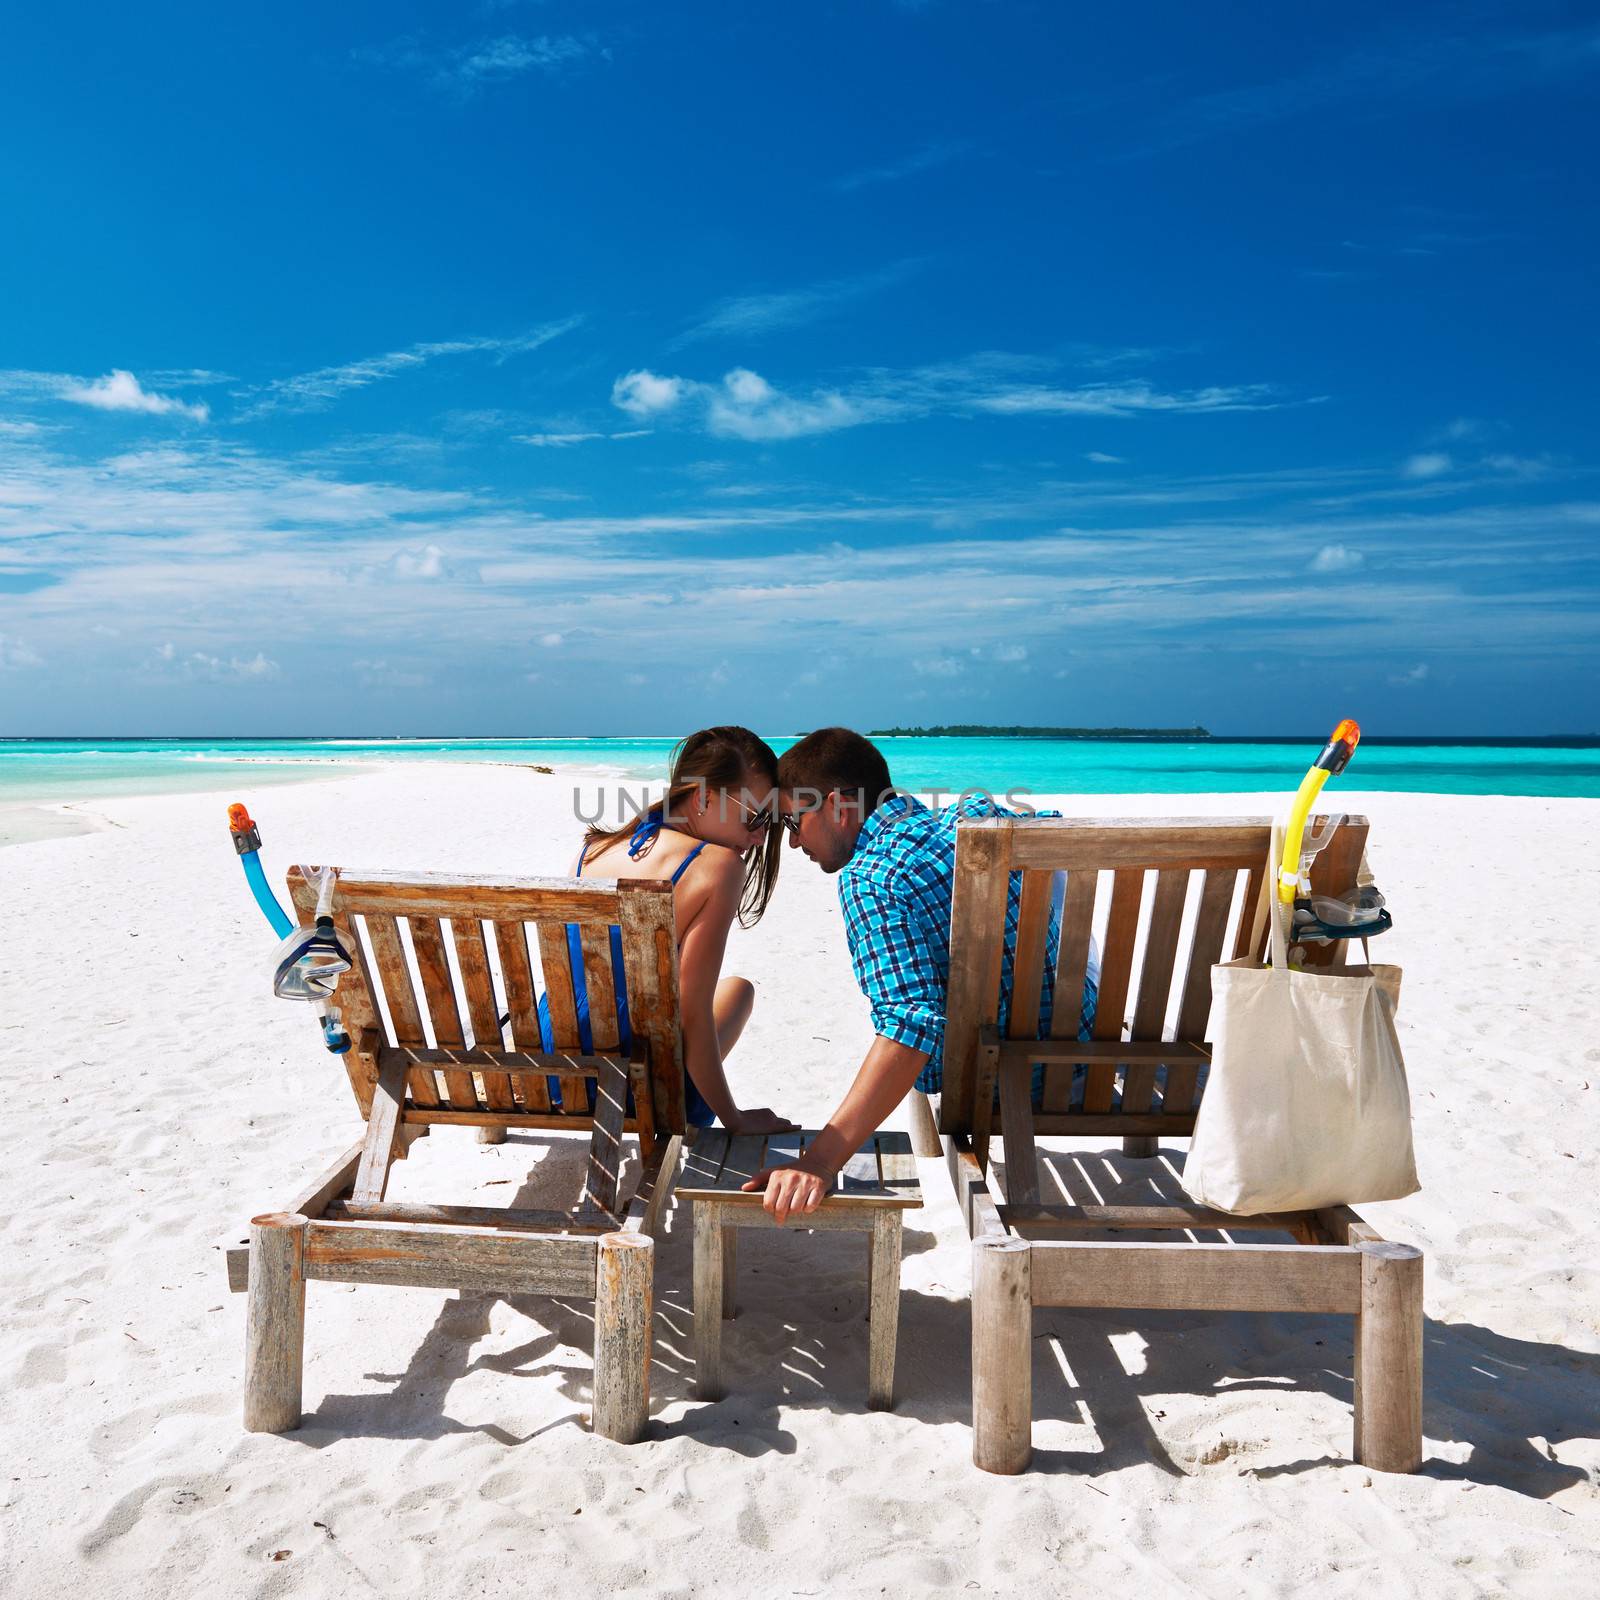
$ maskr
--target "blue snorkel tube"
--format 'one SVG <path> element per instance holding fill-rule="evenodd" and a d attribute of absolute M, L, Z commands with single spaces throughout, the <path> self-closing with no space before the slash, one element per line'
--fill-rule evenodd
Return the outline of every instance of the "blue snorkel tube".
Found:
<path fill-rule="evenodd" d="M 228 811 L 231 836 L 256 902 L 280 939 L 284 938 L 294 929 L 294 924 L 283 910 L 268 884 L 259 857 L 261 841 L 258 829 L 242 803 L 234 803 Z"/>
<path fill-rule="evenodd" d="M 333 871 L 326 868 L 314 929 L 299 929 L 284 911 L 267 882 L 259 857 L 260 833 L 242 803 L 229 805 L 229 830 L 256 903 L 281 941 L 274 958 L 274 992 L 281 997 L 310 1001 L 318 1019 L 326 1049 L 335 1054 L 348 1053 L 351 1043 L 348 1033 L 342 1028 L 339 1009 L 330 1003 L 339 974 L 350 969 L 353 954 L 344 935 L 333 924 L 330 913 Z"/>

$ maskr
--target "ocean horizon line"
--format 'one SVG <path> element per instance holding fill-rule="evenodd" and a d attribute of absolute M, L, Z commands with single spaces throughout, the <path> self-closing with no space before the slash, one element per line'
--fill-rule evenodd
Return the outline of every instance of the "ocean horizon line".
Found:
<path fill-rule="evenodd" d="M 372 744 L 437 743 L 593 743 L 613 741 L 676 741 L 683 734 L 642 732 L 599 734 L 499 733 L 489 734 L 439 733 L 377 734 L 342 732 L 314 734 L 92 734 L 0 735 L 0 745 L 37 744 L 252 744 L 256 743 L 301 744 L 351 743 Z M 1262 734 L 1142 735 L 1127 732 L 1077 735 L 1013 733 L 959 734 L 889 733 L 870 735 L 876 740 L 1012 740 L 1016 742 L 1214 744 L 1321 744 L 1328 735 L 1324 732 Z M 1600 748 L 1600 733 L 1546 733 L 1534 735 L 1462 734 L 1362 734 L 1362 746 L 1475 746 L 1501 748 Z M 763 734 L 770 739 L 800 739 L 805 731 Z"/>

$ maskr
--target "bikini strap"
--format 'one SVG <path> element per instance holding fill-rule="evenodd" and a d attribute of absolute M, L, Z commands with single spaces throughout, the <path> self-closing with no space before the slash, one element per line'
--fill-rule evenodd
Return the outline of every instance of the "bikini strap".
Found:
<path fill-rule="evenodd" d="M 705 841 L 701 841 L 688 853 L 673 872 L 670 882 L 675 885 L 684 872 L 698 855 L 705 848 Z"/>

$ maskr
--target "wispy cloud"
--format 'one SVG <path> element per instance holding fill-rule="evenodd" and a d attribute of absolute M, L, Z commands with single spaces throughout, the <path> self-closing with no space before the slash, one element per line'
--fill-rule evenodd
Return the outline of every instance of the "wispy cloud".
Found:
<path fill-rule="evenodd" d="M 941 695 L 992 681 L 991 665 L 1053 671 L 1071 650 L 1118 649 L 1143 670 L 1169 673 L 1186 652 L 1302 652 L 1307 629 L 1332 622 L 1374 686 L 1431 662 L 1433 679 L 1494 671 L 1501 656 L 1571 674 L 1600 647 L 1600 504 L 1497 483 L 1490 504 L 1413 502 L 1387 466 L 1027 485 L 1006 493 L 968 483 L 883 497 L 798 490 L 751 504 L 713 500 L 691 482 L 645 514 L 607 515 L 460 490 L 428 493 L 330 473 L 216 441 L 88 459 L 62 455 L 50 439 L 0 439 L 0 572 L 10 581 L 0 658 L 14 702 L 40 673 L 40 641 L 72 639 L 71 673 L 80 684 L 125 683 L 143 711 L 171 696 L 226 692 L 256 715 L 308 681 L 295 642 L 318 637 L 323 668 L 381 686 L 398 637 L 409 642 L 404 671 L 457 693 L 481 682 L 485 635 L 510 641 L 496 668 L 509 682 L 535 671 L 555 696 L 621 680 L 615 639 L 627 638 L 626 670 L 646 674 L 680 663 L 710 636 L 729 667 L 724 696 L 761 669 L 814 667 L 822 642 L 859 681 L 919 678 Z M 1291 613 L 1283 608 L 1283 575 L 1321 567 Z M 601 562 L 608 578 L 606 630 L 594 629 L 593 575 Z"/>
<path fill-rule="evenodd" d="M 1425 452 L 1411 455 L 1402 463 L 1401 472 L 1405 478 L 1425 480 L 1438 477 L 1451 471 L 1454 464 L 1452 456 L 1444 452 Z"/>
<path fill-rule="evenodd" d="M 469 98 L 483 88 L 534 73 L 552 78 L 563 75 L 589 58 L 611 59 L 611 52 L 594 33 L 528 35 L 509 33 L 453 45 L 440 44 L 424 34 L 408 34 L 378 46 L 361 47 L 352 52 L 352 58 L 362 64 L 417 72 L 437 89 L 454 96 Z"/>
<path fill-rule="evenodd" d="M 114 369 L 103 377 L 93 380 L 63 374 L 17 370 L 0 371 L 0 392 L 37 400 L 55 400 L 103 411 L 181 417 L 201 423 L 209 419 L 209 407 L 203 403 L 191 403 L 145 388 L 134 374 L 124 369 Z"/>
<path fill-rule="evenodd" d="M 1192 144 L 1213 136 L 1317 114 L 1336 107 L 1367 104 L 1386 108 L 1402 100 L 1408 105 L 1469 103 L 1518 89 L 1580 77 L 1600 68 L 1600 30 L 1593 23 L 1541 32 L 1476 26 L 1433 26 L 1420 22 L 1396 22 L 1360 48 L 1317 64 L 1304 72 L 1266 82 L 1213 90 L 1185 99 L 1172 99 L 1146 122 L 1147 132 L 1124 148 L 1122 155 L 1150 155 Z"/>
<path fill-rule="evenodd" d="M 1313 401 L 1293 399 L 1269 384 L 1213 385 L 1191 390 L 1164 389 L 1142 379 L 1063 386 L 1024 381 L 1016 374 L 1036 372 L 1039 360 L 990 354 L 963 361 L 902 371 L 871 369 L 841 384 L 796 391 L 784 390 L 750 368 L 733 368 L 716 383 L 639 369 L 620 377 L 613 386 L 612 403 L 636 416 L 685 415 L 712 435 L 757 441 L 788 439 L 929 414 L 1128 417 L 1151 413 L 1204 413 L 1266 411 Z"/>
<path fill-rule="evenodd" d="M 669 351 L 709 338 L 747 339 L 818 321 L 872 295 L 894 287 L 910 278 L 923 264 L 917 260 L 906 260 L 872 272 L 828 280 L 798 289 L 730 297 L 714 304 L 691 326 L 668 343 Z"/>
<path fill-rule="evenodd" d="M 581 444 L 598 440 L 626 440 L 648 436 L 653 433 L 654 429 L 631 429 L 619 431 L 585 431 L 533 433 L 513 436 L 514 441 L 541 448 L 570 448 Z"/>
<path fill-rule="evenodd" d="M 970 141 L 959 139 L 932 142 L 905 156 L 883 164 L 860 169 L 833 179 L 829 187 L 838 192 L 849 193 L 880 184 L 896 182 L 949 164 L 971 154 L 974 147 Z"/>
<path fill-rule="evenodd" d="M 274 412 L 300 412 L 324 409 L 344 394 L 421 367 L 442 357 L 489 353 L 501 360 L 533 351 L 582 324 L 583 316 L 575 315 L 541 325 L 522 334 L 506 338 L 483 337 L 415 343 L 407 348 L 270 382 L 256 390 L 243 391 L 247 402 L 236 415 L 237 421 L 250 421 Z"/>

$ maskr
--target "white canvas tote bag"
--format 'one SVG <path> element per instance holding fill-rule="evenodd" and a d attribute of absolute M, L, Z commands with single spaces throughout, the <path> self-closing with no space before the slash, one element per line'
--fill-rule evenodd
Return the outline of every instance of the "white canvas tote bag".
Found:
<path fill-rule="evenodd" d="M 1244 1215 L 1401 1198 L 1419 1189 L 1412 1146 L 1408 1084 L 1393 1020 L 1398 968 L 1351 967 L 1332 971 L 1290 969 L 1287 956 L 1288 911 L 1270 891 L 1270 967 L 1249 958 L 1214 965 L 1211 1029 L 1213 1056 L 1181 1182 L 1197 1203 Z"/>

